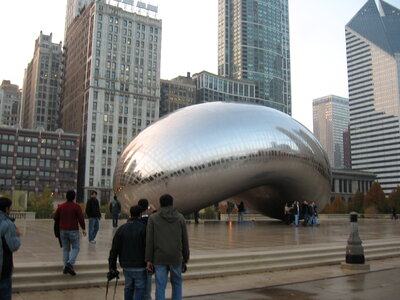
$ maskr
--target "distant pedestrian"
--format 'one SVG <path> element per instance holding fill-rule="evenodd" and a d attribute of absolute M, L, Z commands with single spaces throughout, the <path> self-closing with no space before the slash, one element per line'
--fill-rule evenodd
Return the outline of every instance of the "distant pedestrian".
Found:
<path fill-rule="evenodd" d="M 13 261 L 13 252 L 17 251 L 21 244 L 19 236 L 20 236 L 20 231 L 15 225 L 13 219 L 9 217 L 11 210 L 12 201 L 8 198 L 2 196 L 0 199 L 0 299 L 5 300 L 12 300 L 12 283 Z"/>
<path fill-rule="evenodd" d="M 83 236 L 86 236 L 84 217 L 80 206 L 74 202 L 75 198 L 75 191 L 69 190 L 66 194 L 66 200 L 63 204 L 59 205 L 53 216 L 54 220 L 59 223 L 61 243 L 63 250 L 63 261 L 64 265 L 63 274 L 77 275 L 76 274 L 74 267 L 80 248 L 80 244 L 79 225 L 80 225 L 83 231 Z"/>
<path fill-rule="evenodd" d="M 234 208 L 234 204 L 232 203 L 233 202 L 227 201 L 227 206 L 226 211 L 228 215 L 228 220 L 231 221 L 231 214 Z"/>
<path fill-rule="evenodd" d="M 89 219 L 89 242 L 95 245 L 96 241 L 95 239 L 99 229 L 99 221 L 101 217 L 100 207 L 99 202 L 97 198 L 97 193 L 96 191 L 92 191 L 91 196 L 88 200 L 86 204 L 86 211 L 85 209 L 86 214 Z"/>
<path fill-rule="evenodd" d="M 243 222 L 244 218 L 245 208 L 243 201 L 241 201 L 238 206 L 238 223 L 239 223 Z"/>
<path fill-rule="evenodd" d="M 182 274 L 186 269 L 186 264 L 189 259 L 189 244 L 185 218 L 173 206 L 173 196 L 166 194 L 160 197 L 160 210 L 150 216 L 147 227 L 146 246 L 146 254 L 147 268 L 150 272 L 154 270 L 156 282 L 156 300 L 165 300 L 165 291 L 169 272 L 172 288 L 172 300 L 178 300 L 182 299 Z"/>
<path fill-rule="evenodd" d="M 284 208 L 284 222 L 288 225 L 290 224 L 291 220 L 290 221 L 291 217 L 291 212 L 292 208 L 289 203 L 290 202 L 286 202 Z"/>
<path fill-rule="evenodd" d="M 123 225 L 119 227 L 114 236 L 109 257 L 109 269 L 111 274 L 118 274 L 117 269 L 117 258 L 119 258 L 119 262 L 123 270 L 125 279 L 124 298 L 126 300 L 144 300 L 146 289 L 146 266 L 145 257 L 146 235 L 146 226 L 140 221 L 140 217 L 143 210 L 142 206 L 137 205 L 130 208 L 130 219 Z"/>
<path fill-rule="evenodd" d="M 199 210 L 197 210 L 194 212 L 194 216 L 195 224 L 199 224 Z"/>
<path fill-rule="evenodd" d="M 310 209 L 307 201 L 305 200 L 304 199 L 302 206 L 301 205 L 301 209 L 303 216 L 303 226 L 307 226 L 309 221 L 310 215 Z"/>
<path fill-rule="evenodd" d="M 112 216 L 112 224 L 113 228 L 117 228 L 118 226 L 118 221 L 121 210 L 121 205 L 115 194 L 113 199 L 110 203 L 109 210 Z"/>
<path fill-rule="evenodd" d="M 392 208 L 392 212 L 391 219 L 393 220 L 397 220 L 398 218 L 397 213 L 395 207 Z"/>
<path fill-rule="evenodd" d="M 299 223 L 300 213 L 301 209 L 299 203 L 299 201 L 295 201 L 293 205 L 293 212 L 295 220 L 295 226 L 298 227 Z"/>
<path fill-rule="evenodd" d="M 315 203 L 316 202 L 312 202 L 309 206 L 310 215 L 310 219 L 309 220 L 308 225 L 319 225 L 318 216 L 317 207 Z"/>

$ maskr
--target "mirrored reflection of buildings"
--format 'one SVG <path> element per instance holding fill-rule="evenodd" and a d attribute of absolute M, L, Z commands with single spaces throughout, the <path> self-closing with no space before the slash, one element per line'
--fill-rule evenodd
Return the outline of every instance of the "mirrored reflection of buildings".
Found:
<path fill-rule="evenodd" d="M 345 149 L 343 135 L 347 130 L 349 125 L 349 108 L 348 99 L 333 95 L 323 97 L 313 100 L 313 130 L 314 134 L 321 144 L 327 153 L 330 163 L 333 168 L 350 168 L 350 165 L 345 165 Z"/>
<path fill-rule="evenodd" d="M 258 104 L 274 108 L 291 115 L 291 93 L 289 23 L 288 0 L 271 1 L 267 0 L 250 0 L 246 1 L 236 0 L 218 0 L 218 75 L 232 79 L 255 83 L 255 97 Z"/>
<path fill-rule="evenodd" d="M 368 0 L 365 4 L 346 26 L 346 38 L 350 116 L 351 156 L 353 169 L 369 171 L 375 173 L 385 193 L 391 192 L 400 182 L 400 98 L 399 94 L 400 86 L 400 10 L 384 1 L 378 0 L 379 10 L 374 0 Z"/>
<path fill-rule="evenodd" d="M 107 203 L 112 197 L 112 178 L 118 157 L 127 144 L 144 128 L 159 119 L 161 36 L 161 20 L 134 11 L 130 5 L 126 11 L 124 4 L 109 5 L 102 1 L 87 3 L 82 7 L 71 21 L 65 21 L 70 24 L 66 30 L 64 46 L 64 66 L 61 109 L 61 122 L 63 130 L 81 135 L 81 142 L 78 199 L 87 199 L 91 190 L 97 190 L 102 203 Z M 69 1 L 68 4 L 77 1 Z"/>
<path fill-rule="evenodd" d="M 77 173 L 79 142 L 79 135 L 65 133 L 59 129 L 55 132 L 39 130 L 23 129 L 18 127 L 0 126 L 0 190 L 7 193 L 11 194 L 13 190 L 23 190 L 29 193 L 39 193 L 46 189 L 52 191 L 54 198 L 59 199 L 64 196 L 67 190 L 77 188 Z"/>
<path fill-rule="evenodd" d="M 61 42 L 57 44 L 52 42 L 52 34 L 46 35 L 41 32 L 37 40 L 36 38 L 33 58 L 26 68 L 23 83 L 23 87 L 21 109 L 21 118 L 20 123 L 23 128 L 35 129 L 42 126 L 46 130 L 53 131 L 60 127 L 58 123 L 59 117 L 59 94 L 62 51 Z"/>
<path fill-rule="evenodd" d="M 0 87 L 0 125 L 13 126 L 19 124 L 19 120 L 21 97 L 21 91 L 17 85 L 12 83 L 8 80 L 3 80 Z"/>

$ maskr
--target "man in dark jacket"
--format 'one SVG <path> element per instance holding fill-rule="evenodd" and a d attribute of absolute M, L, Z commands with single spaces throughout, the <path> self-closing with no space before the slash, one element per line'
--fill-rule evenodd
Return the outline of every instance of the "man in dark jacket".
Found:
<path fill-rule="evenodd" d="M 116 195 L 115 195 L 113 200 L 110 203 L 109 209 L 112 216 L 112 220 L 113 228 L 119 227 L 118 226 L 118 221 L 119 215 L 121 211 L 121 205 Z"/>
<path fill-rule="evenodd" d="M 88 200 L 86 204 L 86 211 L 85 209 L 86 214 L 89 219 L 89 235 L 88 233 L 89 242 L 94 244 L 96 243 L 95 239 L 98 231 L 99 229 L 99 221 L 101 217 L 100 208 L 99 202 L 97 198 L 97 193 L 96 191 L 92 191 L 91 196 Z"/>
<path fill-rule="evenodd" d="M 147 227 L 146 246 L 146 253 L 147 269 L 150 271 L 155 270 L 156 288 L 156 300 L 165 300 L 165 291 L 168 275 L 170 271 L 170 279 L 172 287 L 172 299 L 177 300 L 182 299 L 182 267 L 185 267 L 189 259 L 189 245 L 186 224 L 184 217 L 173 206 L 173 199 L 171 195 L 167 194 L 160 197 L 160 210 L 150 216 Z"/>
<path fill-rule="evenodd" d="M 66 200 L 63 204 L 59 205 L 52 218 L 59 224 L 61 244 L 62 244 L 63 252 L 64 274 L 76 275 L 74 268 L 73 268 L 80 249 L 80 245 L 79 224 L 83 231 L 83 236 L 86 236 L 85 225 L 84 219 L 81 207 L 78 204 L 74 203 L 76 192 L 70 189 L 66 194 Z"/>
<path fill-rule="evenodd" d="M 146 287 L 146 269 L 145 254 L 146 232 L 146 226 L 139 220 L 140 216 L 143 211 L 142 207 L 137 205 L 130 208 L 130 213 L 131 217 L 126 224 L 120 226 L 116 232 L 113 239 L 112 246 L 109 257 L 109 265 L 110 273 L 116 273 L 117 267 L 116 265 L 117 257 L 119 258 L 119 262 L 124 272 L 125 281 L 124 298 L 126 300 L 140 300 L 144 299 Z"/>
<path fill-rule="evenodd" d="M 12 282 L 13 260 L 13 252 L 17 251 L 21 245 L 19 236 L 21 235 L 18 229 L 10 218 L 9 214 L 11 210 L 12 201 L 8 198 L 2 196 L 0 199 L 0 299 L 11 300 L 12 294 Z"/>

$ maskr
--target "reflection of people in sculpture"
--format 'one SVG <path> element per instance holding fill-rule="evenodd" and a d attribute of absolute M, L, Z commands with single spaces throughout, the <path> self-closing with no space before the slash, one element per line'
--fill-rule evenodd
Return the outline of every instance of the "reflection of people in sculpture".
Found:
<path fill-rule="evenodd" d="M 397 220 L 398 216 L 397 215 L 396 210 L 393 206 L 391 219 L 393 220 Z"/>
<path fill-rule="evenodd" d="M 232 202 L 228 201 L 227 202 L 227 206 L 226 211 L 228 215 L 228 220 L 231 221 L 231 214 L 233 210 L 234 206 L 234 204 Z"/>

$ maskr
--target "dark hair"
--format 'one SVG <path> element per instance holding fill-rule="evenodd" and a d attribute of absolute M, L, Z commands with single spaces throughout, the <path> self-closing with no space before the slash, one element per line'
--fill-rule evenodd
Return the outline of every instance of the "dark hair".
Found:
<path fill-rule="evenodd" d="M 146 210 L 148 209 L 149 203 L 147 199 L 141 199 L 138 201 L 138 205 L 145 209 Z"/>
<path fill-rule="evenodd" d="M 130 214 L 132 218 L 136 218 L 140 217 L 140 215 L 144 210 L 141 206 L 137 205 L 130 207 Z"/>
<path fill-rule="evenodd" d="M 172 206 L 173 204 L 173 198 L 172 196 L 168 194 L 165 194 L 161 196 L 159 202 L 160 200 L 160 205 L 161 207 Z"/>
<path fill-rule="evenodd" d="M 97 192 L 93 190 L 90 195 L 92 196 L 93 194 L 97 195 Z"/>
<path fill-rule="evenodd" d="M 12 203 L 12 202 L 9 198 L 5 197 L 1 197 L 0 200 L 0 210 L 4 212 L 7 210 L 5 209 L 11 207 Z"/>
<path fill-rule="evenodd" d="M 67 190 L 66 197 L 67 201 L 68 201 L 72 202 L 75 198 L 76 194 L 74 190 L 69 190 L 68 192 Z"/>

